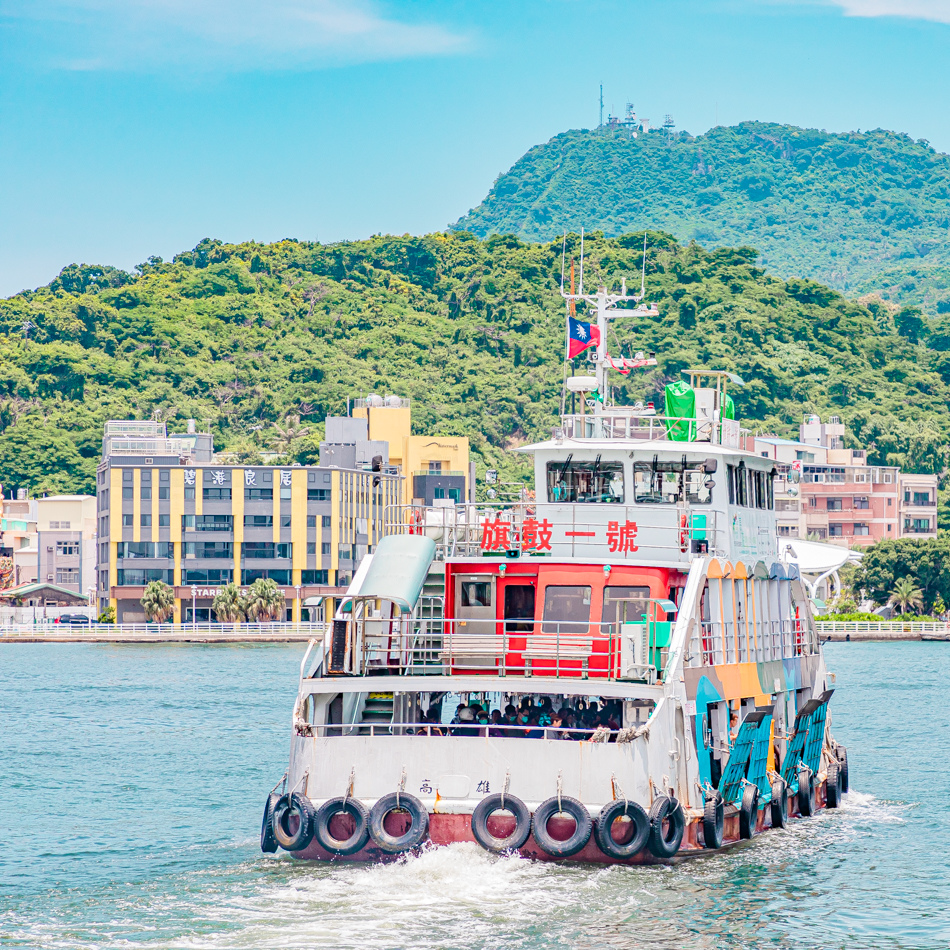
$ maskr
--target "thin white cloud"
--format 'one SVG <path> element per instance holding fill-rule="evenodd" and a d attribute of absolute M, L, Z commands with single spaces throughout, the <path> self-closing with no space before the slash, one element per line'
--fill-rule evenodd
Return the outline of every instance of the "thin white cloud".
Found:
<path fill-rule="evenodd" d="M 18 27 L 40 41 L 60 65 L 79 70 L 104 69 L 144 69 L 173 64 L 200 69 L 293 69 L 360 61 L 454 54 L 470 46 L 470 38 L 437 24 L 408 22 L 387 16 L 373 0 L 5 0 L 0 0 L 0 14 L 10 29 Z"/>
<path fill-rule="evenodd" d="M 846 16 L 861 17 L 893 17 L 910 18 L 950 24 L 950 0 L 826 0 L 831 4 L 841 8 Z"/>

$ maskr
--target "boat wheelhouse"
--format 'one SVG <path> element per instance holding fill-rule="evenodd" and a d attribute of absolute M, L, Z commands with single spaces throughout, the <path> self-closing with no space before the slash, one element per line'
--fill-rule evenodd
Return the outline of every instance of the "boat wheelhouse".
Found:
<path fill-rule="evenodd" d="M 772 463 L 745 450 L 745 436 L 732 417 L 728 386 L 742 382 L 724 372 L 690 371 L 690 384 L 667 387 L 667 413 L 611 407 L 603 331 L 596 351 L 598 378 L 572 383 L 586 410 L 588 392 L 599 392 L 590 412 L 566 413 L 549 440 L 518 450 L 534 457 L 535 491 L 509 503 L 391 508 L 387 535 L 363 562 L 324 639 L 312 642 L 302 662 L 288 772 L 268 799 L 261 835 L 265 851 L 281 846 L 303 858 L 367 860 L 433 843 L 475 840 L 491 851 L 515 850 L 537 858 L 639 863 L 717 847 L 837 803 L 847 786 L 847 754 L 831 737 L 827 706 L 832 692 L 805 589 L 795 567 L 781 560 L 775 527 Z M 602 289 L 590 298 L 602 328 L 619 299 Z"/>

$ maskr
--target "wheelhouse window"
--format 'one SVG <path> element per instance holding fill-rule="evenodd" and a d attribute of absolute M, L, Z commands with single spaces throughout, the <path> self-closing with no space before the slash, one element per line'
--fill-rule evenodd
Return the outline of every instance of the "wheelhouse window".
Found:
<path fill-rule="evenodd" d="M 624 503 L 623 463 L 618 461 L 602 461 L 599 456 L 595 461 L 575 461 L 569 456 L 564 462 L 549 462 L 547 466 L 548 501 L 570 503 Z"/>
<path fill-rule="evenodd" d="M 591 586 L 549 586 L 545 589 L 542 633 L 586 633 L 589 629 L 591 601 Z"/>
<path fill-rule="evenodd" d="M 634 466 L 634 498 L 637 503 L 652 504 L 676 504 L 680 501 L 684 488 L 690 504 L 704 505 L 712 503 L 712 478 L 705 473 L 703 462 L 669 461 L 660 461 L 654 458 L 652 462 L 636 462 Z"/>

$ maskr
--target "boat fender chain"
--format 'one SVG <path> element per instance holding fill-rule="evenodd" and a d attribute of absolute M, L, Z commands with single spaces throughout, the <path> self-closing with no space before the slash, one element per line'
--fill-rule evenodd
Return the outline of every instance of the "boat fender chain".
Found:
<path fill-rule="evenodd" d="M 712 784 L 708 782 L 704 783 L 697 782 L 695 783 L 698 790 L 703 798 L 704 802 L 713 798 L 718 794 L 718 790 L 712 786 Z"/>
<path fill-rule="evenodd" d="M 501 794 L 501 809 L 505 811 L 505 796 L 508 792 L 510 787 L 510 770 L 506 770 L 505 778 Z"/>
<path fill-rule="evenodd" d="M 287 782 L 288 778 L 288 773 L 286 770 L 282 777 L 275 785 L 268 794 L 274 794 L 279 786 Z"/>
<path fill-rule="evenodd" d="M 343 797 L 343 802 L 341 808 L 345 810 L 348 798 L 353 796 L 355 781 L 355 767 L 351 767 L 350 775 L 349 776 L 346 790 Z"/>
<path fill-rule="evenodd" d="M 291 795 L 297 791 L 301 784 L 307 783 L 309 776 L 309 769 L 305 769 L 301 777 L 292 789 L 288 788 L 285 794 L 287 795 L 289 801 Z"/>
<path fill-rule="evenodd" d="M 625 809 L 625 814 L 629 801 L 619 781 L 614 773 L 612 773 L 611 778 L 612 790 L 615 800 L 618 798 L 617 793 L 619 790 L 619 796 L 623 798 Z"/>
<path fill-rule="evenodd" d="M 404 792 L 407 779 L 407 773 L 406 766 L 402 765 L 401 774 L 396 793 L 396 809 L 400 808 L 399 798 L 400 793 Z"/>

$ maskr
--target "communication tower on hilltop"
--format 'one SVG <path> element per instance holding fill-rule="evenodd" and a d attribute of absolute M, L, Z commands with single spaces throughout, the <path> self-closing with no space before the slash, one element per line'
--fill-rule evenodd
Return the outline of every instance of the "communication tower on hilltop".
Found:
<path fill-rule="evenodd" d="M 603 110 L 604 106 L 603 101 L 603 85 L 601 82 L 600 87 L 599 112 L 599 128 L 603 128 Z"/>
<path fill-rule="evenodd" d="M 671 140 L 675 129 L 675 123 L 672 116 L 670 114 L 666 114 L 664 118 L 663 127 L 666 132 L 668 140 Z"/>

